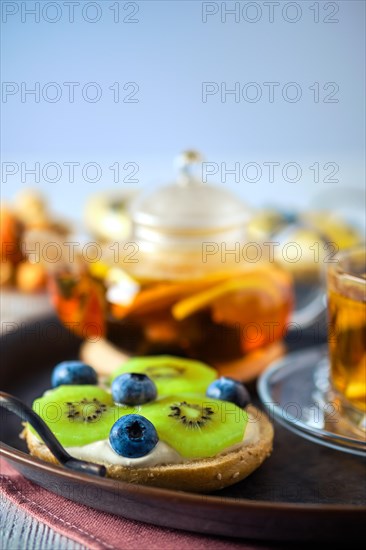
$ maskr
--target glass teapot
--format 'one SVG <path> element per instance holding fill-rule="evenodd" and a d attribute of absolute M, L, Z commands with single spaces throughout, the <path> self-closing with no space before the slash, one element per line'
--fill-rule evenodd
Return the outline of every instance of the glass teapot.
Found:
<path fill-rule="evenodd" d="M 194 173 L 202 161 L 200 154 L 190 150 L 180 157 L 180 173 L 176 182 L 139 195 L 130 205 L 131 234 L 125 241 L 107 243 L 103 248 L 102 255 L 90 261 L 80 258 L 72 264 L 65 263 L 55 269 L 52 279 L 52 295 L 60 320 L 85 339 L 105 338 L 125 351 L 140 355 L 163 353 L 171 353 L 200 359 L 215 365 L 237 360 L 251 352 L 279 341 L 285 336 L 293 308 L 293 288 L 291 274 L 276 264 L 271 254 L 271 247 L 259 242 L 248 242 L 247 226 L 252 212 L 238 197 L 222 187 L 204 183 Z"/>

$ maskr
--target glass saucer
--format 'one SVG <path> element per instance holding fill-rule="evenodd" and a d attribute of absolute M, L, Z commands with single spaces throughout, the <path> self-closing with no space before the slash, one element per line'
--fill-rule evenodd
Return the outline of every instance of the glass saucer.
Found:
<path fill-rule="evenodd" d="M 339 413 L 339 408 L 336 398 L 332 393 L 329 382 L 329 375 L 328 346 L 323 345 L 291 353 L 273 363 L 260 377 L 258 381 L 258 391 L 261 401 L 267 409 L 271 418 L 276 420 L 285 427 L 302 437 L 319 444 L 356 455 L 366 457 L 366 433 L 359 430 L 354 430 L 346 420 Z"/>

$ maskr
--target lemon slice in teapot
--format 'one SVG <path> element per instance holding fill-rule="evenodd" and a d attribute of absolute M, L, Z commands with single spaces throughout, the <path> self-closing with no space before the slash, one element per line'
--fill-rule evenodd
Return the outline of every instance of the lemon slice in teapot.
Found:
<path fill-rule="evenodd" d="M 282 296 L 271 282 L 270 278 L 265 275 L 257 273 L 252 275 L 244 274 L 243 276 L 226 281 L 211 288 L 203 290 L 203 291 L 190 296 L 178 302 L 173 306 L 172 311 L 174 318 L 178 320 L 182 320 L 196 312 L 209 306 L 216 300 L 226 295 L 244 291 L 249 291 L 255 293 L 265 293 L 273 304 L 281 303 Z"/>

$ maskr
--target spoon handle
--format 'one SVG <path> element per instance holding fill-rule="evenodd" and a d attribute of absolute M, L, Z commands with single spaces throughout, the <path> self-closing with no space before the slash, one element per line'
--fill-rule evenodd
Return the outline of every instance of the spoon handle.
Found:
<path fill-rule="evenodd" d="M 4 392 L 0 392 L 0 407 L 4 408 L 20 417 L 24 421 L 28 422 L 36 431 L 48 448 L 60 463 L 67 468 L 80 472 L 103 477 L 107 474 L 105 466 L 92 463 L 74 458 L 65 450 L 44 421 L 29 407 L 17 398 Z"/>

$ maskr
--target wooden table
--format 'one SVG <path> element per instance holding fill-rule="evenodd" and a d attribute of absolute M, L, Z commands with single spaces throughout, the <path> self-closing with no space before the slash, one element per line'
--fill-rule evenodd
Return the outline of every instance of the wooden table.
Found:
<path fill-rule="evenodd" d="M 57 533 L 52 529 L 21 510 L 7 498 L 3 497 L 0 500 L 0 546 L 1 550 L 88 550 L 87 547 L 73 541 L 64 536 Z"/>

